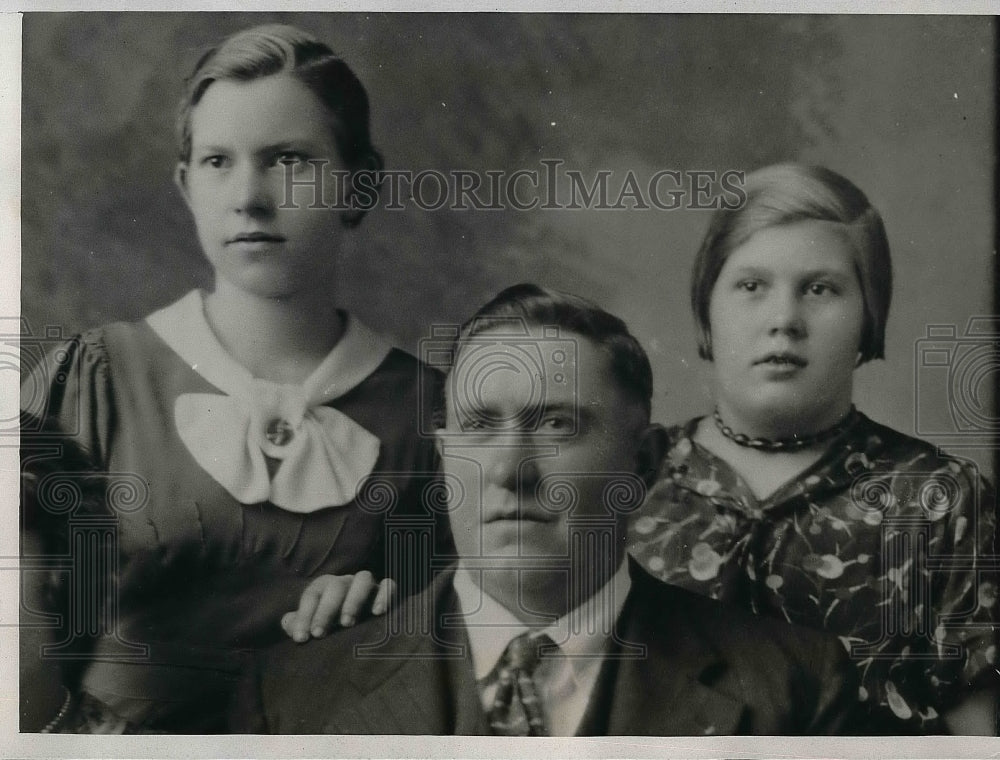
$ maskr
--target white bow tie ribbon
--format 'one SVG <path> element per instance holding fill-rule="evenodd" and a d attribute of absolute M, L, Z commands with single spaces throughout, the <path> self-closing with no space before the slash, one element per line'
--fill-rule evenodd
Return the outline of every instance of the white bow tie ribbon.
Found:
<path fill-rule="evenodd" d="M 370 375 L 388 354 L 390 346 L 382 337 L 350 318 L 339 343 L 302 385 L 281 384 L 255 378 L 225 352 L 204 318 L 201 294 L 194 290 L 184 298 L 147 318 L 152 328 L 196 371 L 224 393 L 184 393 L 175 400 L 174 415 L 179 437 L 199 465 L 242 504 L 255 504 L 268 501 L 290 512 L 305 513 L 352 502 L 362 481 L 373 471 L 380 452 L 381 440 L 347 415 L 323 404 L 348 392 Z"/>
<path fill-rule="evenodd" d="M 242 504 L 253 504 L 268 501 L 291 512 L 306 513 L 322 508 L 347 504 L 354 499 L 359 485 L 373 470 L 380 451 L 380 440 L 345 414 L 326 406 L 307 407 L 300 389 L 254 381 L 255 386 L 270 385 L 255 399 L 209 394 L 183 394 L 175 402 L 175 419 L 180 437 L 199 465 Z M 278 465 L 273 475 L 269 474 L 266 456 L 276 460 Z"/>

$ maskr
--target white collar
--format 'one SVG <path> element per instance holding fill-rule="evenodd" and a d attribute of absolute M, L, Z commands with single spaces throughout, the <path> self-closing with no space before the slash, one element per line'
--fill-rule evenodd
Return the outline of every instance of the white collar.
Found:
<path fill-rule="evenodd" d="M 243 395 L 252 383 L 267 382 L 256 379 L 226 351 L 210 327 L 204 313 L 204 293 L 196 288 L 174 303 L 155 312 L 146 318 L 148 324 L 192 369 L 217 388 L 231 395 Z M 381 336 L 351 316 L 346 315 L 343 335 L 330 352 L 301 386 L 309 406 L 323 403 L 346 394 L 374 372 L 389 353 L 392 345 Z"/>
<path fill-rule="evenodd" d="M 596 594 L 573 611 L 561 617 L 551 625 L 537 632 L 549 635 L 576 670 L 584 667 L 605 651 L 610 631 L 620 615 L 631 586 L 627 560 L 623 560 L 615 574 Z M 487 624 L 466 625 L 476 678 L 479 682 L 490 675 L 512 639 L 530 629 L 502 604 L 479 587 L 473 579 L 472 572 L 460 562 L 454 576 L 453 584 L 464 617 L 471 617 L 474 610 L 474 622 Z M 593 625 L 585 625 L 575 633 L 570 622 L 589 611 Z M 592 602 L 606 598 L 612 593 L 610 604 Z"/>

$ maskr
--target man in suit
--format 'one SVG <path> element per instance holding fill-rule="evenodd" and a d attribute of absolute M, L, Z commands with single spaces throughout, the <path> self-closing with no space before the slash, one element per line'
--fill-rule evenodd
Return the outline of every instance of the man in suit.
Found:
<path fill-rule="evenodd" d="M 300 647 L 289 641 L 266 654 L 246 681 L 233 711 L 233 730 L 258 733 L 594 735 L 825 734 L 845 731 L 857 689 L 840 643 L 821 634 L 752 615 L 659 582 L 625 559 L 624 543 L 626 514 L 640 504 L 665 448 L 663 429 L 649 423 L 652 379 L 648 358 L 622 322 L 584 299 L 528 284 L 504 290 L 461 328 L 453 348 L 445 396 L 445 426 L 437 433 L 457 558 L 439 558 L 435 581 L 422 593 L 401 601 L 390 613 Z"/>

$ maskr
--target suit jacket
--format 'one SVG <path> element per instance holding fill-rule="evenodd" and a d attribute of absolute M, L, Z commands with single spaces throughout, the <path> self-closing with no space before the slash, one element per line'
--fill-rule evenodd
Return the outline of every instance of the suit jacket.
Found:
<path fill-rule="evenodd" d="M 606 658 L 579 733 L 593 735 L 832 734 L 849 732 L 857 699 L 856 669 L 849 666 L 845 651 L 835 637 L 757 616 L 655 580 L 633 563 L 630 567 L 632 585 Z M 419 735 L 490 734 L 476 685 L 467 638 L 452 585 L 453 571 L 442 572 L 425 592 L 403 601 L 397 611 L 300 646 L 288 641 L 262 654 L 243 682 L 231 712 L 231 729 L 239 733 L 415 734 Z M 637 657 L 635 644 L 645 648 Z"/>

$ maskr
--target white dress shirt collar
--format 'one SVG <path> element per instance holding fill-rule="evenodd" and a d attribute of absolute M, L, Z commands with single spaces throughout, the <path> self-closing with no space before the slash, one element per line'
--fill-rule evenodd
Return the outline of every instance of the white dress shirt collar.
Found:
<path fill-rule="evenodd" d="M 612 630 L 620 615 L 631 586 L 627 562 L 623 561 L 613 577 L 589 600 L 543 629 L 530 629 L 498 601 L 480 589 L 472 574 L 482 572 L 459 565 L 453 583 L 466 626 L 475 676 L 479 687 L 484 709 L 490 704 L 495 687 L 495 676 L 499 662 L 510 641 L 528 630 L 546 634 L 559 646 L 559 657 L 544 657 L 537 672 L 544 680 L 541 688 L 550 735 L 574 735 L 583 718 L 597 680 Z"/>

